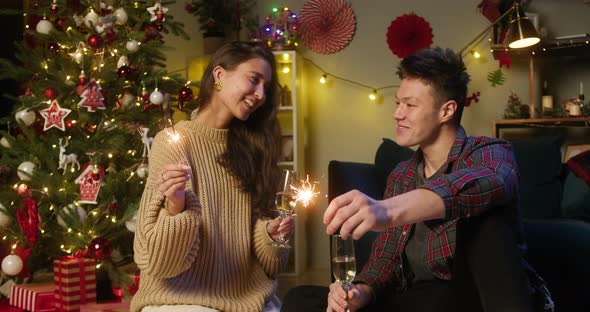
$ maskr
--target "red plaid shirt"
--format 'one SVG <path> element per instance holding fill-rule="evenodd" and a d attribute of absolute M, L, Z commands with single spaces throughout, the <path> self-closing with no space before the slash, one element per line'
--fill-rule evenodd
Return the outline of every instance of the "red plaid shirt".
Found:
<path fill-rule="evenodd" d="M 455 250 L 455 235 L 458 219 L 478 215 L 492 207 L 500 205 L 512 205 L 516 214 L 519 184 L 519 176 L 511 147 L 506 141 L 484 137 L 467 137 L 464 130 L 460 127 L 441 175 L 437 178 L 429 181 L 420 187 L 434 191 L 443 199 L 445 206 L 445 218 L 441 220 L 433 220 L 425 222 L 430 230 L 428 234 L 428 252 L 426 261 L 436 278 L 451 280 L 451 263 Z M 404 275 L 402 255 L 414 224 L 408 224 L 390 228 L 379 236 L 373 243 L 371 256 L 361 272 L 354 280 L 370 285 L 376 292 L 393 283 L 398 290 L 405 289 L 407 282 Z M 419 149 L 410 160 L 398 164 L 389 177 L 384 199 L 416 189 L 416 175 L 418 164 L 421 160 L 422 154 Z"/>

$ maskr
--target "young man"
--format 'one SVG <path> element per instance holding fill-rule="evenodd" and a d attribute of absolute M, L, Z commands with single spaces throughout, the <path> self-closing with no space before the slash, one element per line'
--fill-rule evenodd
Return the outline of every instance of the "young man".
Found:
<path fill-rule="evenodd" d="M 418 150 L 409 161 L 400 163 L 389 176 L 383 200 L 376 200 L 356 190 L 351 191 L 333 199 L 324 214 L 328 235 L 338 231 L 343 236 L 358 239 L 368 231 L 382 232 L 373 244 L 371 255 L 363 270 L 356 276 L 353 287 L 346 293 L 338 283 L 331 284 L 327 299 L 327 311 L 356 311 L 363 308 L 377 311 L 532 311 L 531 293 L 544 294 L 538 289 L 544 289 L 542 281 L 530 268 L 522 259 L 519 247 L 525 249 L 517 206 L 519 178 L 518 171 L 510 145 L 505 141 L 483 137 L 467 137 L 460 124 L 469 78 L 461 58 L 451 50 L 436 48 L 420 51 L 403 59 L 397 71 L 401 82 L 396 97 L 396 107 L 393 117 L 396 124 L 397 143 L 402 146 L 418 146 Z M 284 307 L 291 305 L 286 297 Z"/>

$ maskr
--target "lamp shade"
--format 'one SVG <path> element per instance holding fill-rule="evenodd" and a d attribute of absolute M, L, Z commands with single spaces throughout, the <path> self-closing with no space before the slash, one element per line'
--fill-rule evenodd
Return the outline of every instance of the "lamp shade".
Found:
<path fill-rule="evenodd" d="M 538 43 L 540 39 L 533 24 L 531 22 L 526 16 L 521 16 L 517 13 L 517 18 L 511 21 L 506 39 L 510 48 L 522 48 L 526 47 L 531 46 Z"/>

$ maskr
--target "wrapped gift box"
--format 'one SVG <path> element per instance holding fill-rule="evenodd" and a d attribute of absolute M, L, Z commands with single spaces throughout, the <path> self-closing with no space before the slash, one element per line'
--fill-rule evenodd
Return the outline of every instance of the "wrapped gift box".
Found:
<path fill-rule="evenodd" d="M 54 260 L 54 266 L 55 297 L 57 304 L 57 308 L 61 311 L 80 311 L 80 305 L 96 302 L 96 277 L 95 260 L 86 258 L 75 258 L 73 259 Z"/>
<path fill-rule="evenodd" d="M 56 303 L 54 298 L 54 294 L 56 287 L 53 283 L 46 283 L 42 284 L 27 284 L 13 285 L 11 289 L 11 293 L 9 301 L 9 305 L 32 312 L 48 312 L 57 311 Z"/>

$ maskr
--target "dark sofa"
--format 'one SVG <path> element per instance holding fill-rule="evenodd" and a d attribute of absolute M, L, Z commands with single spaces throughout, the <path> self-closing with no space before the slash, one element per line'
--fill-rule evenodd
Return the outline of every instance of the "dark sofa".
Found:
<path fill-rule="evenodd" d="M 521 175 L 520 195 L 521 199 L 520 208 L 523 215 L 525 233 L 529 250 L 526 258 L 546 281 L 552 293 L 557 311 L 590 311 L 590 224 L 587 219 L 590 191 L 586 185 L 580 185 L 571 172 L 561 164 L 561 156 L 560 147 L 563 142 L 560 137 L 543 137 L 512 142 L 515 155 Z M 329 184 L 328 196 L 330 200 L 338 195 L 353 189 L 357 189 L 374 198 L 382 198 L 387 176 L 398 162 L 410 157 L 414 151 L 399 146 L 389 139 L 384 139 L 377 151 L 374 164 L 337 161 L 333 160 L 329 165 Z M 356 242 L 357 271 L 359 271 L 368 258 L 371 243 L 376 237 L 378 233 L 369 232 Z M 571 198 L 564 198 L 561 194 L 569 194 Z M 566 207 L 561 203 L 568 203 Z"/>

